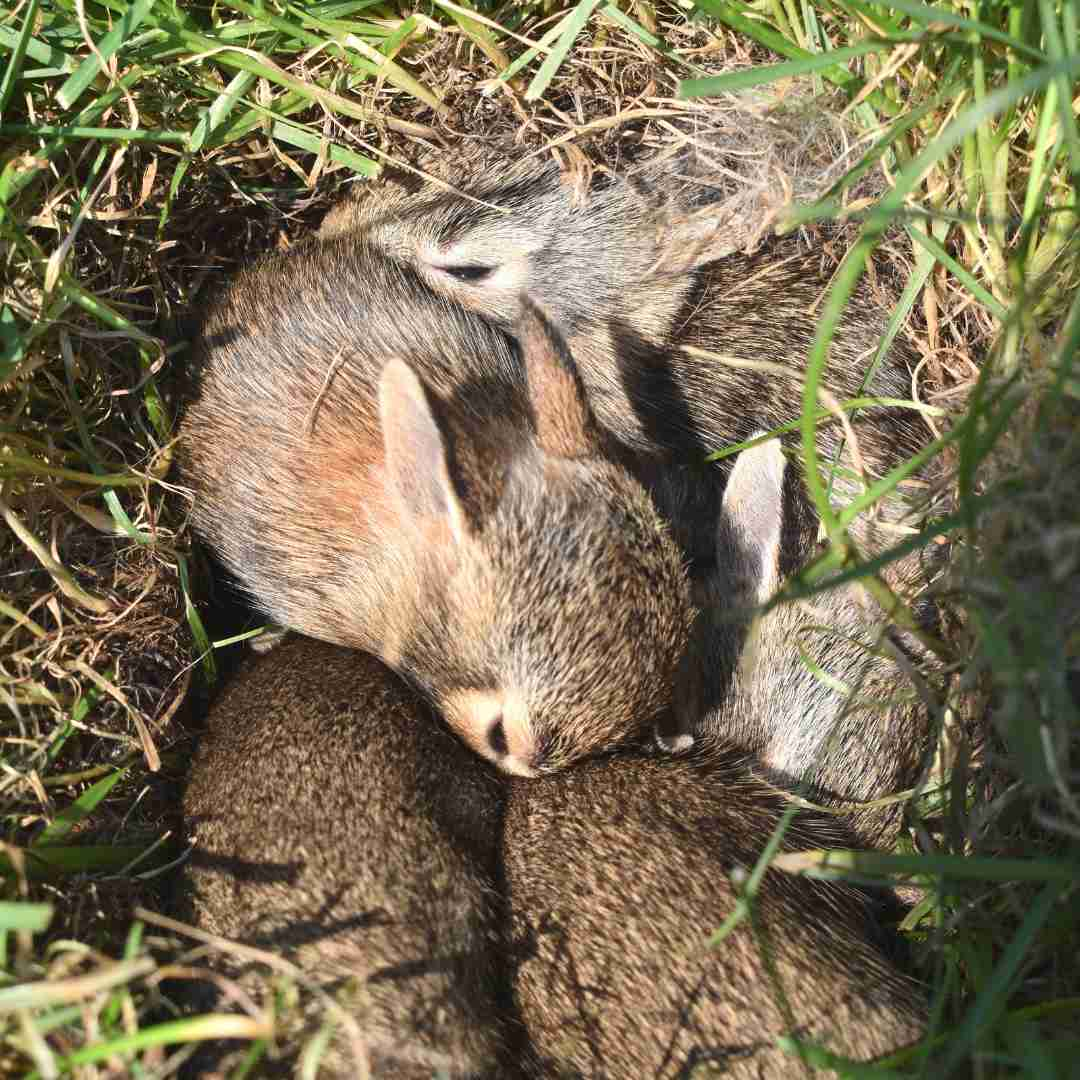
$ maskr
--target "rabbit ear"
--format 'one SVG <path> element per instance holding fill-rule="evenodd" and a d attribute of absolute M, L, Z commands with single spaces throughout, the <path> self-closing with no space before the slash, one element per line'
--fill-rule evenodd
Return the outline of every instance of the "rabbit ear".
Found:
<path fill-rule="evenodd" d="M 724 208 L 706 207 L 691 211 L 672 211 L 657 223 L 656 256 L 646 275 L 666 276 L 691 271 L 738 251 L 746 241 L 749 231 L 743 222 L 732 220 L 733 215 L 725 212 Z"/>
<path fill-rule="evenodd" d="M 745 194 L 730 196 L 725 185 L 717 186 L 718 175 L 712 162 L 692 146 L 670 158 L 663 156 L 645 167 L 636 177 L 644 195 L 641 208 L 642 236 L 653 244 L 654 259 L 645 276 L 663 277 L 692 271 L 744 248 L 763 226 L 747 218 Z"/>
<path fill-rule="evenodd" d="M 534 414 L 538 444 L 547 454 L 562 458 L 578 458 L 596 455 L 600 449 L 599 431 L 589 406 L 580 374 L 564 340 L 539 307 L 522 293 L 517 335 L 526 371 L 529 395 Z"/>
<path fill-rule="evenodd" d="M 447 433 L 429 394 L 417 376 L 403 360 L 391 359 L 384 367 L 379 384 L 379 406 L 389 485 L 402 508 L 416 521 L 441 521 L 447 524 L 455 538 L 460 539 L 464 532 L 465 518 L 458 493 L 451 477 Z"/>
<path fill-rule="evenodd" d="M 783 490 L 786 461 L 779 442 L 775 439 L 739 453 L 728 479 L 723 495 L 717 541 L 718 566 L 729 568 L 732 588 L 752 603 L 762 603 L 769 598 L 779 583 L 779 561 L 783 522 Z"/>

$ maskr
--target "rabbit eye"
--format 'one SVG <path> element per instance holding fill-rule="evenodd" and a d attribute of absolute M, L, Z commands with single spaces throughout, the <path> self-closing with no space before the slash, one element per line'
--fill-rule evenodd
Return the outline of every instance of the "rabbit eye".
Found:
<path fill-rule="evenodd" d="M 472 283 L 483 281 L 493 273 L 494 267 L 479 265 L 462 265 L 458 266 L 449 266 L 439 268 L 459 281 Z"/>

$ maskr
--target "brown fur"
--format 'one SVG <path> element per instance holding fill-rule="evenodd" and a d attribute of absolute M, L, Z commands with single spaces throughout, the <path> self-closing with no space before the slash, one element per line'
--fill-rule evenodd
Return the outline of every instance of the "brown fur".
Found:
<path fill-rule="evenodd" d="M 911 644 L 889 630 L 876 604 L 856 585 L 839 586 L 804 600 L 782 603 L 756 618 L 754 609 L 772 598 L 782 580 L 781 553 L 785 459 L 775 440 L 739 454 L 725 490 L 716 534 L 718 553 L 717 596 L 707 601 L 695 645 L 696 662 L 692 670 L 705 672 L 697 687 L 688 675 L 680 681 L 682 694 L 699 689 L 704 698 L 683 710 L 704 717 L 697 730 L 713 733 L 755 753 L 772 783 L 798 790 L 813 802 L 845 806 L 846 822 L 864 847 L 892 846 L 902 817 L 899 804 L 871 808 L 859 806 L 911 787 L 927 753 L 930 716 L 893 657 Z"/>
<path fill-rule="evenodd" d="M 362 1031 L 376 1076 L 429 1078 L 437 1065 L 462 1078 L 493 1070 L 507 1046 L 507 1026 L 498 1016 L 505 1009 L 501 902 L 495 890 L 503 791 L 500 777 L 460 745 L 411 690 L 371 656 L 294 637 L 255 663 L 231 683 L 215 706 L 195 761 L 183 806 L 194 847 L 182 881 L 191 916 L 205 931 L 284 954 L 348 1006 Z M 339 1028 L 329 1062 L 334 1076 L 358 1075 Z"/>
<path fill-rule="evenodd" d="M 536 782 L 512 781 L 506 820 L 506 871 L 518 962 L 515 998 L 536 1051 L 547 1063 L 540 1076 L 630 1080 L 716 1075 L 760 1079 L 802 1076 L 799 1060 L 776 1048 L 776 1039 L 791 1030 L 778 1003 L 773 978 L 784 988 L 796 1034 L 861 1061 L 879 1056 L 920 1039 L 927 1012 L 921 989 L 899 972 L 878 940 L 871 909 L 854 889 L 767 871 L 754 901 L 752 916 L 712 950 L 707 941 L 733 910 L 737 898 L 729 876 L 735 868 L 751 871 L 784 806 L 748 774 L 740 755 L 707 737 L 686 757 L 649 754 L 586 762 Z M 783 843 L 788 850 L 850 845 L 841 826 L 821 816 L 797 817 Z"/>
<path fill-rule="evenodd" d="M 279 623 L 329 641 L 371 650 L 424 691 L 472 747 L 510 771 L 528 774 L 551 769 L 634 734 L 669 705 L 692 614 L 681 556 L 642 486 L 604 449 L 571 357 L 540 311 L 519 301 L 522 350 L 477 316 L 434 296 L 415 272 L 348 238 L 301 246 L 245 270 L 208 313 L 196 345 L 198 384 L 181 426 L 181 462 L 185 479 L 195 491 L 194 524 L 263 609 Z"/>
<path fill-rule="evenodd" d="M 508 326 L 518 310 L 517 289 L 528 289 L 564 328 L 596 417 L 621 446 L 620 456 L 648 488 L 689 560 L 701 613 L 680 685 L 677 728 L 721 731 L 761 757 L 774 780 L 791 786 L 807 776 L 810 796 L 829 801 L 867 801 L 910 785 L 927 747 L 927 711 L 909 699 L 869 713 L 807 671 L 800 645 L 863 698 L 900 699 L 906 683 L 891 660 L 867 654 L 866 644 L 877 639 L 882 617 L 851 588 L 775 612 L 754 640 L 757 665 L 737 673 L 747 627 L 730 618 L 740 604 L 731 543 L 715 538 L 732 463 L 706 464 L 708 452 L 799 418 L 805 365 L 831 278 L 821 255 L 781 240 L 758 252 L 713 258 L 725 241 L 704 231 L 688 243 L 687 222 L 707 222 L 675 179 L 679 169 L 649 168 L 634 182 L 604 176 L 585 199 L 576 199 L 555 166 L 535 159 L 513 166 L 483 166 L 452 179 L 466 194 L 506 208 L 502 214 L 434 186 L 388 182 L 339 210 L 327 230 L 407 261 L 435 290 Z M 887 315 L 863 282 L 844 312 L 830 352 L 823 385 L 839 400 L 870 394 L 908 399 L 914 358 L 900 340 L 894 343 L 865 391 L 859 386 L 885 330 Z M 862 408 L 852 420 L 859 449 L 872 481 L 923 446 L 926 431 L 915 413 L 897 408 Z M 781 579 L 802 566 L 817 543 L 817 523 L 797 456 L 785 480 L 782 528 L 767 556 L 773 585 L 750 604 L 766 601 Z M 908 500 L 902 492 L 856 520 L 854 531 L 866 551 L 875 553 L 898 542 Z M 863 489 L 839 425 L 821 426 L 817 446 L 824 465 L 838 459 L 833 502 L 840 507 Z M 895 809 L 866 814 L 856 822 L 865 841 L 886 840 L 900 820 Z M 884 576 L 904 594 L 927 579 L 918 555 L 889 567 Z M 831 623 L 850 639 L 812 633 L 817 622 Z M 779 493 L 747 494 L 748 503 L 772 499 L 780 515 Z M 689 349 L 705 350 L 722 358 L 706 359 Z M 747 368 L 765 361 L 776 369 Z"/>
<path fill-rule="evenodd" d="M 500 162 L 482 158 L 450 177 L 462 195 L 400 177 L 367 188 L 328 215 L 323 232 L 339 239 L 352 236 L 415 268 L 436 291 L 510 327 L 517 316 L 523 290 L 543 305 L 564 331 L 600 423 L 643 458 L 644 475 L 660 473 L 655 492 L 686 550 L 703 566 L 711 563 L 712 549 L 698 540 L 703 523 L 716 518 L 703 513 L 681 483 L 665 483 L 672 470 L 691 469 L 693 486 L 709 488 L 718 501 L 729 465 L 702 466 L 706 454 L 797 418 L 801 411 L 802 377 L 832 272 L 818 252 L 802 250 L 794 241 L 778 241 L 752 255 L 730 252 L 726 237 L 709 230 L 708 187 L 686 185 L 687 160 L 647 165 L 633 180 L 597 174 L 587 198 L 581 198 L 551 161 Z M 888 318 L 865 282 L 856 288 L 834 338 L 823 383 L 840 401 L 857 395 Z M 928 434 L 915 414 L 905 409 L 862 409 L 854 421 L 863 458 L 875 478 L 922 447 Z M 864 393 L 909 399 L 914 355 L 897 339 Z M 794 485 L 802 519 L 799 540 L 788 553 L 788 570 L 802 563 L 817 528 L 801 485 Z M 687 346 L 743 361 L 776 363 L 788 373 L 749 370 L 689 355 Z M 871 550 L 887 546 L 896 536 L 865 517 L 855 531 Z M 821 427 L 817 448 L 827 464 L 840 452 L 842 432 L 832 423 Z M 859 485 L 840 476 L 834 486 L 837 504 L 847 502 Z M 905 510 L 902 501 L 887 508 L 887 517 L 896 518 Z M 849 470 L 854 466 L 849 451 L 839 461 Z"/>

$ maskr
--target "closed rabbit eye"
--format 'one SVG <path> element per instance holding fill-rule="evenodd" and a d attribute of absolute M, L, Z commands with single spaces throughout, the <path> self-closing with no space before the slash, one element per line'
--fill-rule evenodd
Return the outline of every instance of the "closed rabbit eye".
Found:
<path fill-rule="evenodd" d="M 495 268 L 482 265 L 458 265 L 439 267 L 439 269 L 458 280 L 464 282 L 473 283 L 482 281 L 491 276 Z"/>

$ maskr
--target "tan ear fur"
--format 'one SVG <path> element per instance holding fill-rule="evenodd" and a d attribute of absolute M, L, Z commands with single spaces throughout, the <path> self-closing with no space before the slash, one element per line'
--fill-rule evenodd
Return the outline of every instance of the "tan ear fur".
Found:
<path fill-rule="evenodd" d="M 521 312 L 517 325 L 517 334 L 526 370 L 530 400 L 533 408 L 538 444 L 547 454 L 562 458 L 578 458 L 596 455 L 600 449 L 600 438 L 577 367 L 564 340 L 539 307 L 523 294 L 521 298 Z"/>
<path fill-rule="evenodd" d="M 775 439 L 741 452 L 736 459 L 723 493 L 722 510 L 718 531 L 718 565 L 731 567 L 733 587 L 751 603 L 762 604 L 772 595 L 779 583 L 779 560 L 783 523 L 783 489 L 786 461 L 779 442 Z"/>
<path fill-rule="evenodd" d="M 393 358 L 386 363 L 379 380 L 379 409 L 385 452 L 388 484 L 404 512 L 419 526 L 434 522 L 445 523 L 459 541 L 465 531 L 465 515 L 450 474 L 445 430 L 424 385 L 404 360 Z"/>
<path fill-rule="evenodd" d="M 746 240 L 747 230 L 744 223 L 732 221 L 722 208 L 709 207 L 688 213 L 671 210 L 662 216 L 656 227 L 656 257 L 646 273 L 650 276 L 666 277 L 691 271 L 740 250 Z"/>

